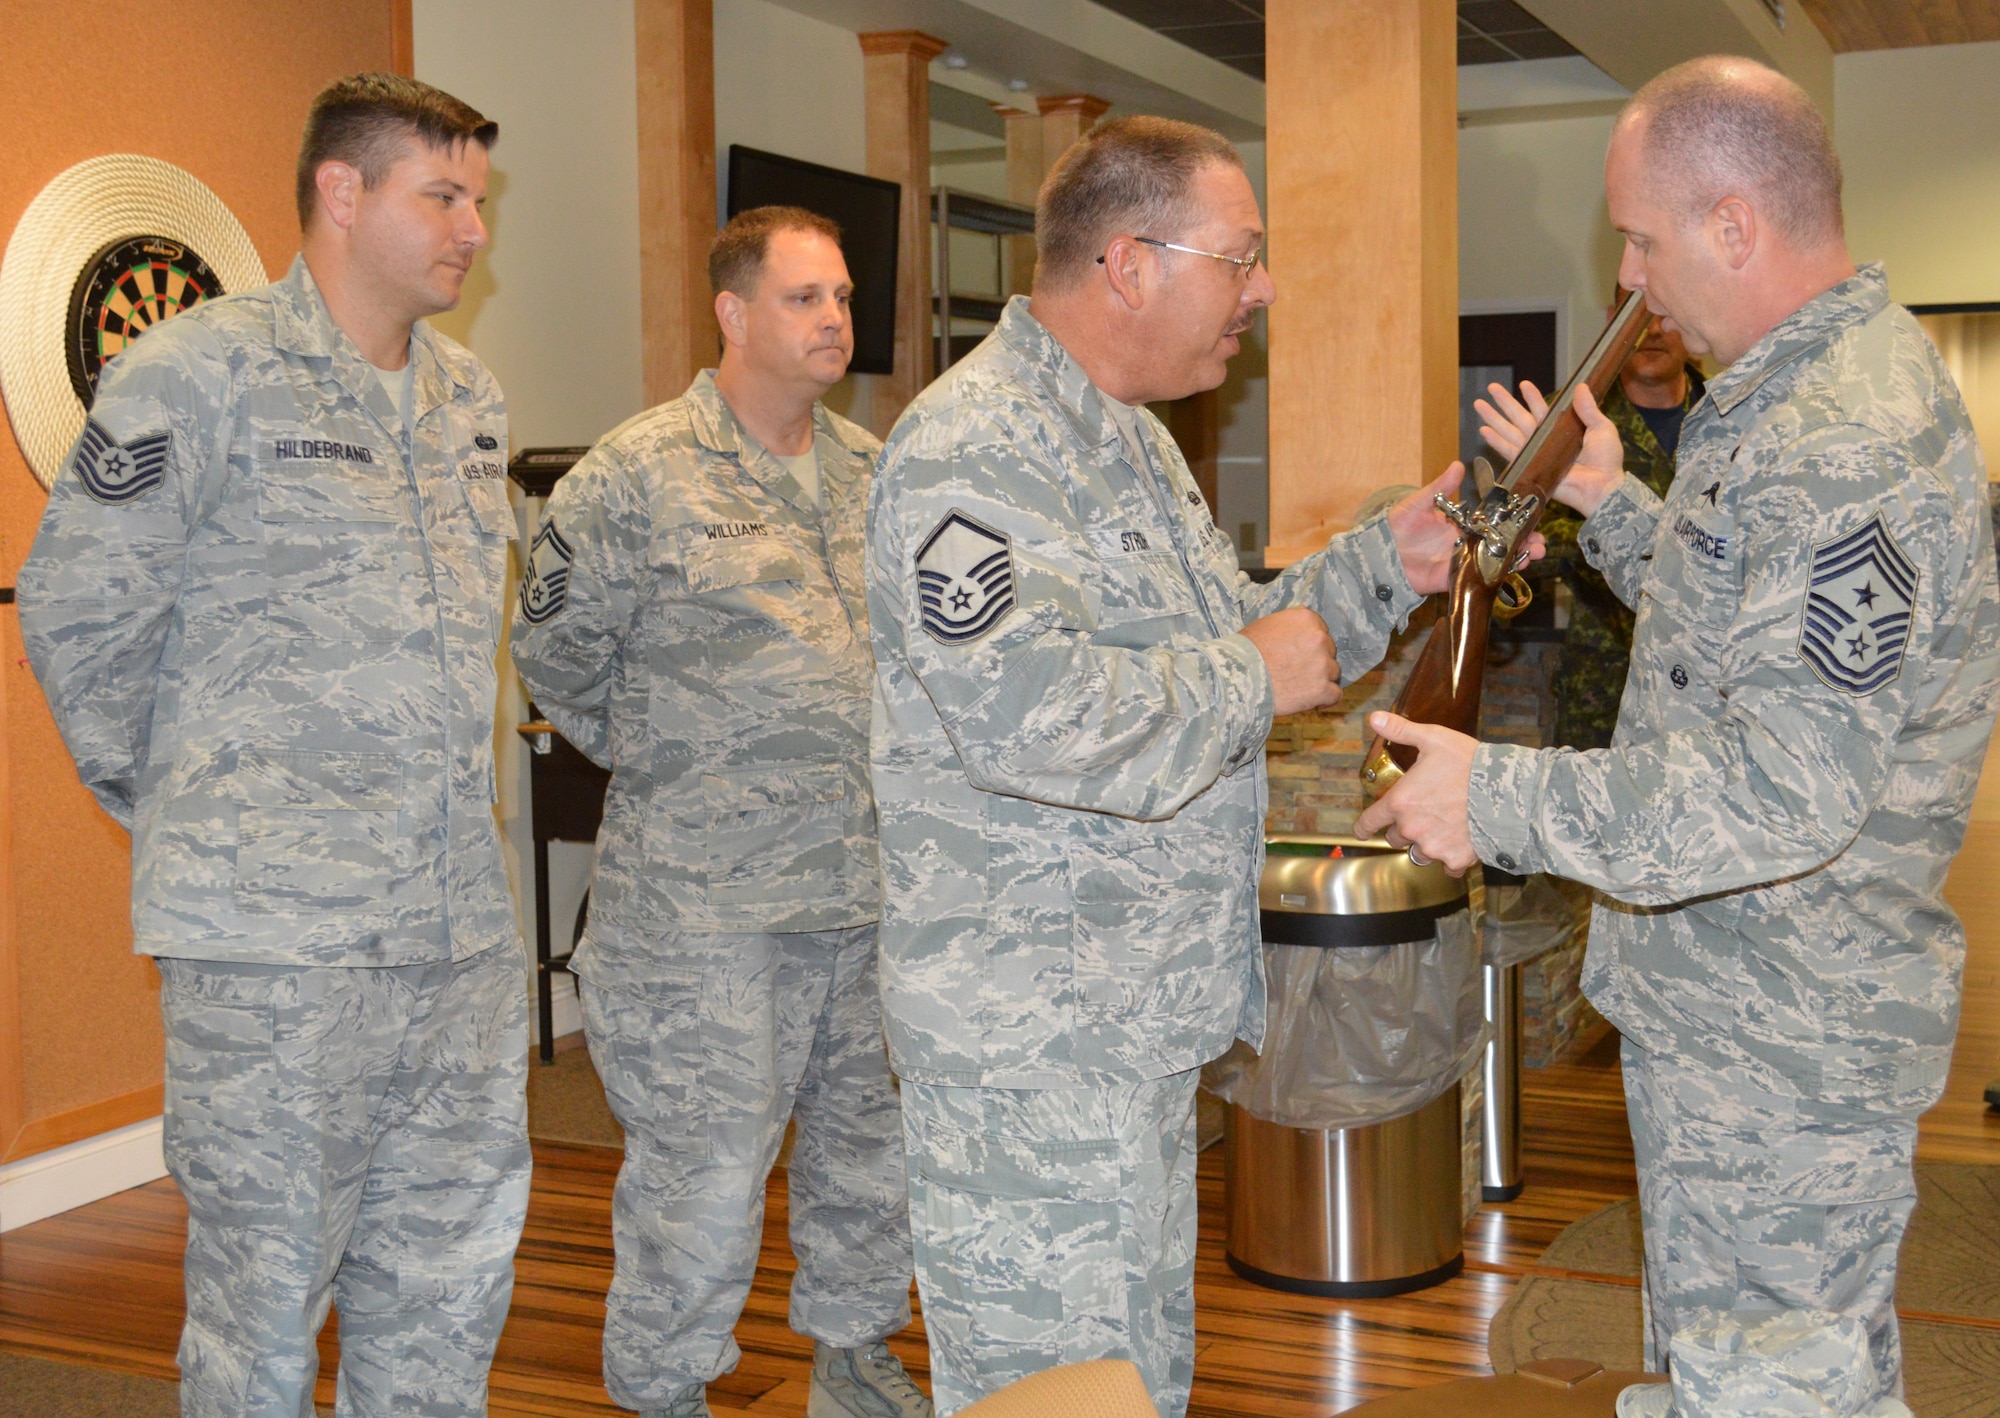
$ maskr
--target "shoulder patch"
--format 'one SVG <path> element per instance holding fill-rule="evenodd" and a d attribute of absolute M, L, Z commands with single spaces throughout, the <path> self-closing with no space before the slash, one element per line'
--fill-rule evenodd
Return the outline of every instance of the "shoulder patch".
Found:
<path fill-rule="evenodd" d="M 88 417 L 74 458 L 77 474 L 87 493 L 98 502 L 119 506 L 139 499 L 163 484 L 172 435 L 166 431 L 141 437 L 125 445 Z"/>
<path fill-rule="evenodd" d="M 993 629 L 1016 605 L 1010 538 L 953 509 L 920 545 L 915 557 L 923 629 L 942 644 L 957 645 L 977 640 Z"/>
<path fill-rule="evenodd" d="M 573 549 L 560 534 L 554 520 L 546 520 L 531 546 L 521 590 L 521 609 L 523 618 L 531 625 L 541 625 L 559 614 L 565 607 L 568 576 L 573 559 Z"/>
<path fill-rule="evenodd" d="M 1878 515 L 1859 528 L 1814 546 L 1810 574 L 1810 585 L 1801 625 L 1798 653 L 1821 680 L 1835 690 L 1864 696 L 1893 681 L 1898 675 L 1908 641 L 1921 571 L 1898 546 Z"/>

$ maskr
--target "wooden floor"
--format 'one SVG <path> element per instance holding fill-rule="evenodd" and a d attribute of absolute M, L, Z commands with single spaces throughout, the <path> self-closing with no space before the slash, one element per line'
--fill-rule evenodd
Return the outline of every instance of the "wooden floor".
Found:
<path fill-rule="evenodd" d="M 1614 1054 L 1611 1041 L 1580 1063 L 1526 1075 L 1527 1189 L 1518 1202 L 1481 1212 L 1468 1235 L 1466 1274 L 1434 1289 L 1395 1299 L 1341 1302 L 1280 1294 L 1240 1281 L 1223 1262 L 1221 1148 L 1204 1154 L 1200 1173 L 1201 1237 L 1197 1274 L 1198 1351 L 1193 1413 L 1200 1415 L 1320 1415 L 1381 1393 L 1484 1371 L 1486 1325 L 1516 1277 L 1566 1223 L 1634 1191 Z M 170 1378 L 181 1313 L 179 1269 L 185 1213 L 174 1187 L 163 1180 L 0 1237 L 0 1347 Z M 598 1348 L 610 1265 L 609 1208 L 617 1151 L 538 1144 L 535 1183 L 512 1309 L 492 1378 L 495 1414 L 615 1414 L 598 1378 Z M 791 1261 L 785 1237 L 785 1193 L 781 1174 L 771 1187 L 763 1262 L 738 1333 L 745 1361 L 710 1389 L 714 1408 L 797 1415 L 804 1409 L 810 1346 L 785 1325 Z M 920 1322 L 894 1341 L 908 1366 L 922 1376 L 925 1356 Z M 321 1401 L 331 1402 L 331 1382 L 323 1375 Z M 332 1373 L 332 1335 L 322 1347 Z"/>
<path fill-rule="evenodd" d="M 1327 1415 L 1383 1393 L 1485 1372 L 1487 1324 L 1515 1281 L 1566 1224 L 1635 1190 L 1613 1037 L 1578 1062 L 1524 1075 L 1525 1192 L 1516 1203 L 1485 1208 L 1468 1229 L 1466 1273 L 1431 1290 L 1392 1299 L 1344 1302 L 1286 1295 L 1235 1278 L 1223 1260 L 1221 1148 L 1203 1155 L 1200 1174 L 1201 1234 L 1197 1266 L 1197 1358 L 1193 1415 Z M 180 1262 L 186 1214 L 173 1187 L 164 1180 L 0 1236 L 0 1348 L 170 1378 L 181 1313 Z M 537 1144 L 534 1188 L 511 1314 L 492 1376 L 494 1414 L 617 1414 L 598 1381 L 598 1347 L 610 1267 L 609 1204 L 617 1151 Z M 1979 1101 L 1984 1081 L 2000 1076 L 2000 820 L 1975 821 L 1950 887 L 1972 940 L 1961 1035 L 1945 1100 L 1922 1121 L 1921 1157 L 2000 1164 L 2000 1119 Z M 710 1389 L 715 1409 L 796 1416 L 804 1411 L 810 1346 L 786 1327 L 790 1259 L 782 1174 L 772 1184 L 762 1264 L 738 1334 L 745 1360 Z M 926 1377 L 920 1322 L 892 1341 L 914 1373 Z M 328 1333 L 320 1398 L 331 1403 L 332 1335 Z"/>

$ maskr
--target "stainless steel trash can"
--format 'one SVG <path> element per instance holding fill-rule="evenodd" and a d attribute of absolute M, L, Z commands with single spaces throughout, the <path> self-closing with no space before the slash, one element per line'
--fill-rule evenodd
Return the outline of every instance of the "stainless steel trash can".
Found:
<path fill-rule="evenodd" d="M 1372 1126 L 1325 1130 L 1291 1128 L 1263 1121 L 1232 1104 L 1226 1143 L 1227 1263 L 1245 1279 L 1277 1289 L 1344 1298 L 1388 1296 L 1440 1283 L 1463 1269 L 1463 1165 L 1459 1089 L 1453 1086 L 1415 1112 Z M 1398 944 L 1430 936 L 1437 919 L 1465 907 L 1468 886 L 1435 865 L 1415 867 L 1406 854 L 1379 843 L 1338 837 L 1273 837 L 1259 893 L 1266 942 L 1331 949 Z"/>

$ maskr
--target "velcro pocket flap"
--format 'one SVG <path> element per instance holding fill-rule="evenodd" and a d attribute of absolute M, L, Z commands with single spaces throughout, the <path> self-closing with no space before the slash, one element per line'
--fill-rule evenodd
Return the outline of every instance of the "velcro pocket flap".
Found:
<path fill-rule="evenodd" d="M 396 811 L 402 801 L 402 761 L 394 754 L 293 750 L 241 750 L 235 780 L 239 802 L 249 807 L 338 809 L 360 811 Z"/>
<path fill-rule="evenodd" d="M 702 526 L 680 529 L 682 564 L 689 590 L 698 594 L 758 583 L 786 581 L 801 582 L 806 579 L 806 566 L 800 554 L 789 542 L 766 530 L 710 540 Z M 760 523 L 720 524 L 726 528 L 764 528 Z"/>
<path fill-rule="evenodd" d="M 1069 853 L 1072 878 L 1072 898 L 1079 903 L 1148 900 L 1178 884 L 1186 869 L 1185 852 L 1176 850 L 1175 843 L 1161 836 L 1102 842 L 1078 842 L 1071 845 Z"/>
<path fill-rule="evenodd" d="M 519 537 L 519 527 L 504 484 L 493 481 L 462 480 L 461 484 L 479 530 L 487 535 L 513 539 Z"/>
<path fill-rule="evenodd" d="M 702 783 L 704 807 L 713 812 L 743 812 L 787 806 L 837 801 L 846 798 L 849 788 L 846 770 L 838 764 L 763 767 L 733 772 L 703 774 Z"/>
<path fill-rule="evenodd" d="M 411 521 L 409 491 L 400 474 L 381 468 L 331 464 L 315 466 L 309 473 L 290 478 L 267 477 L 258 487 L 258 517 L 263 522 L 299 522 L 395 523 Z"/>

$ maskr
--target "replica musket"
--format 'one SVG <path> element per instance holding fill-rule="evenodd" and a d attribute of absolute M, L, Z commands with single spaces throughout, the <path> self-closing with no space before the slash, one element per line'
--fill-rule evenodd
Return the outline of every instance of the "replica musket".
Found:
<path fill-rule="evenodd" d="M 1582 449 L 1583 425 L 1572 407 L 1578 385 L 1587 383 L 1600 404 L 1643 335 L 1650 318 L 1641 292 L 1629 294 L 1526 444 L 1498 476 L 1484 457 L 1475 460 L 1471 492 L 1454 501 L 1439 493 L 1434 504 L 1459 529 L 1444 606 L 1393 709 L 1411 721 L 1442 725 L 1470 735 L 1476 733 L 1491 618 L 1510 618 L 1526 608 L 1532 593 L 1517 571 L 1523 547 L 1545 513 L 1552 493 Z M 1416 748 L 1388 744 L 1378 736 L 1371 739 L 1361 772 L 1366 796 L 1377 798 L 1417 760 Z"/>

